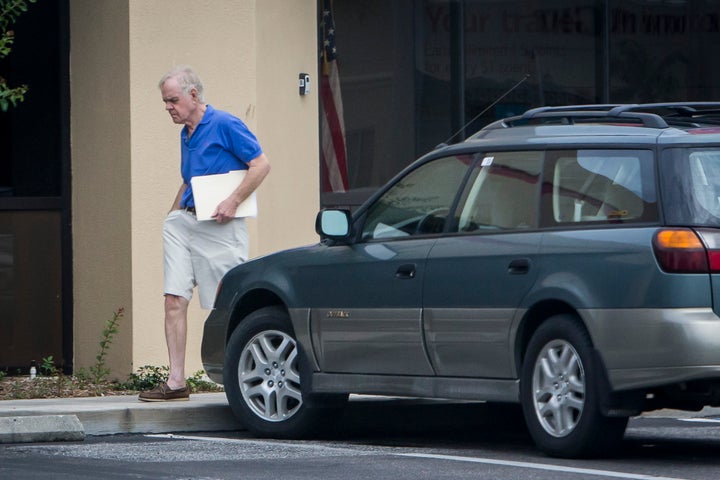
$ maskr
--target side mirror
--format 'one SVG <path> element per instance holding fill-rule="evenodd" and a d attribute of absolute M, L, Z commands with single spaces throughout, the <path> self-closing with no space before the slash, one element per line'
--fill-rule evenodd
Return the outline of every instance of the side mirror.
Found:
<path fill-rule="evenodd" d="M 345 239 L 350 235 L 351 225 L 351 216 L 349 211 L 345 210 L 329 210 L 321 210 L 317 215 L 315 228 L 317 233 L 323 238 L 340 239 Z"/>

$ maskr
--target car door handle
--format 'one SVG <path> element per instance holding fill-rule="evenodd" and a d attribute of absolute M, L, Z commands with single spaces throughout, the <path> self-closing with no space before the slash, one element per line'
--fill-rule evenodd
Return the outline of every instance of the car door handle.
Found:
<path fill-rule="evenodd" d="M 511 261 L 508 267 L 508 273 L 512 275 L 523 274 L 529 273 L 530 265 L 530 260 L 526 258 L 516 259 Z"/>
<path fill-rule="evenodd" d="M 401 279 L 411 279 L 415 277 L 416 273 L 416 264 L 405 264 L 400 266 L 399 266 L 395 274 L 396 278 Z"/>

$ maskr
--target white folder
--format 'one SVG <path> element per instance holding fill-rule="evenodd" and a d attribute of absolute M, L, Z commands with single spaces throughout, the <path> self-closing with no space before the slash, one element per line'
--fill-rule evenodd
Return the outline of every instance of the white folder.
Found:
<path fill-rule="evenodd" d="M 192 177 L 191 183 L 195 204 L 196 214 L 197 220 L 214 220 L 211 215 L 220 203 L 228 197 L 239 186 L 246 174 L 248 170 L 237 170 L 222 174 L 209 175 Z M 257 203 L 255 191 L 249 197 L 238 206 L 235 217 L 253 217 L 257 216 Z"/>

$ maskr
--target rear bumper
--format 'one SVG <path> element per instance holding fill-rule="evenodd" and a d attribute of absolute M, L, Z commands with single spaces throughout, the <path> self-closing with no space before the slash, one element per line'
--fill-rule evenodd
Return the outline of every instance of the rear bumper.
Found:
<path fill-rule="evenodd" d="M 695 380 L 720 378 L 720 318 L 709 308 L 687 308 L 683 309 L 624 309 L 610 310 L 604 309 L 582 310 L 580 314 L 588 327 L 595 347 L 600 353 L 606 367 L 611 388 L 615 391 L 645 388 Z"/>

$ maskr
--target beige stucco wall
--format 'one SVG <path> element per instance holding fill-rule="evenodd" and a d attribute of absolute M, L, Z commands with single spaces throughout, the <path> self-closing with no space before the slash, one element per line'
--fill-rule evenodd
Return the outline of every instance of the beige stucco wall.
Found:
<path fill-rule="evenodd" d="M 306 97 L 298 96 L 297 79 L 298 72 L 317 72 L 315 0 L 152 0 L 71 0 L 72 143 L 74 217 L 104 218 L 109 207 L 123 221 L 107 220 L 109 232 L 98 236 L 92 224 L 75 220 L 73 232 L 75 249 L 75 365 L 92 365 L 98 340 L 97 320 L 108 316 L 118 304 L 126 306 L 126 316 L 109 358 L 114 373 L 121 377 L 143 365 L 167 365 L 163 326 L 161 225 L 181 182 L 179 171 L 179 126 L 172 123 L 161 101 L 157 83 L 163 73 L 178 64 L 191 64 L 199 73 L 205 86 L 206 100 L 215 107 L 232 112 L 245 121 L 257 135 L 272 165 L 272 172 L 258 192 L 259 218 L 250 220 L 251 257 L 318 240 L 312 226 L 319 202 L 318 171 L 317 90 Z M 187 375 L 201 368 L 200 343 L 203 322 L 209 312 L 201 310 L 194 299 L 190 310 Z M 91 193 L 98 178 L 111 182 L 114 199 Z M 113 149 L 110 165 L 97 166 L 96 152 Z M 104 245 L 79 252 L 81 246 L 101 239 Z M 103 83 L 109 77 L 122 87 L 118 91 Z M 112 29 L 96 23 L 103 17 L 114 23 Z M 106 102 L 99 104 L 98 89 Z"/>
<path fill-rule="evenodd" d="M 133 328 L 131 213 L 131 144 L 128 30 L 128 9 L 125 2 L 86 0 L 70 0 L 71 82 L 72 227 L 73 242 L 74 346 L 74 366 L 86 368 L 94 364 L 105 323 L 119 306 L 126 308 L 126 316 L 108 354 L 108 362 L 117 370 L 127 370 L 131 364 Z"/>

